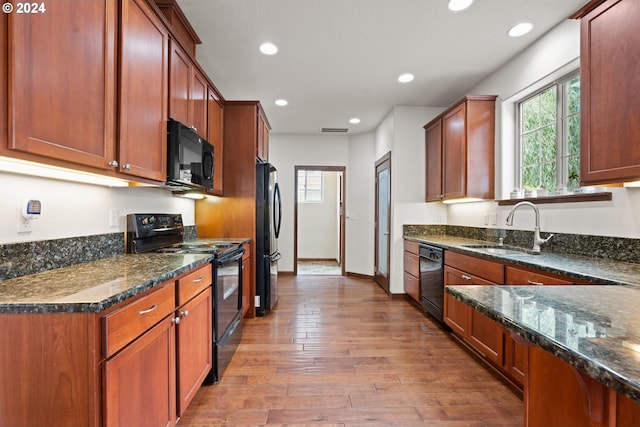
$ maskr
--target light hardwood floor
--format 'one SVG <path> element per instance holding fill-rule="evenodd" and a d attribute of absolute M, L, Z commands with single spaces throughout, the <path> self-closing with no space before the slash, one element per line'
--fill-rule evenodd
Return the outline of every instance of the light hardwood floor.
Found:
<path fill-rule="evenodd" d="M 265 317 L 245 320 L 242 342 L 219 384 L 202 387 L 180 421 L 177 427 L 232 426 L 407 426 L 523 426 L 523 404 L 521 398 L 483 367 L 439 326 L 402 298 L 389 298 L 378 285 L 369 280 L 344 277 L 282 276 L 279 280 L 279 301 L 275 310 Z"/>

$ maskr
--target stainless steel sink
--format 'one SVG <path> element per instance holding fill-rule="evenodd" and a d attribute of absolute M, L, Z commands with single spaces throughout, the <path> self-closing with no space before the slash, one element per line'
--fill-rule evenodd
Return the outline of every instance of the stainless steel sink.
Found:
<path fill-rule="evenodd" d="M 464 247 L 476 250 L 490 254 L 498 255 L 521 256 L 528 255 L 532 255 L 537 254 L 533 252 L 533 251 L 521 248 L 503 246 L 488 244 L 471 244 L 467 245 L 461 245 Z"/>

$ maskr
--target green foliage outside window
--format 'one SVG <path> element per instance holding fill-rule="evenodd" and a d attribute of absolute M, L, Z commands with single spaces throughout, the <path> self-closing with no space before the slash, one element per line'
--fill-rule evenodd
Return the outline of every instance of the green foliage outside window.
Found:
<path fill-rule="evenodd" d="M 521 188 L 546 188 L 551 194 L 559 187 L 564 187 L 579 182 L 580 109 L 580 80 L 577 74 L 564 81 L 544 89 L 519 104 L 520 122 L 520 178 Z"/>

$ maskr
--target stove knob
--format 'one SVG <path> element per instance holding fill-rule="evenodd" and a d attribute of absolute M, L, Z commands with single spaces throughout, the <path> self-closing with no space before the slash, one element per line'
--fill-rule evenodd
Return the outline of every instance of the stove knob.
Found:
<path fill-rule="evenodd" d="M 149 219 L 149 223 L 152 224 L 156 222 L 156 220 L 155 216 L 151 216 Z"/>

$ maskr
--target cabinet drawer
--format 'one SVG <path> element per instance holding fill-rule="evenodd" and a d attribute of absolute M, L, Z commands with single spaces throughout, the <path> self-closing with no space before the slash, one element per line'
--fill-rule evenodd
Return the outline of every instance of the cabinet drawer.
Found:
<path fill-rule="evenodd" d="M 404 239 L 404 250 L 408 252 L 410 252 L 414 254 L 419 254 L 419 244 L 416 242 Z"/>
<path fill-rule="evenodd" d="M 418 278 L 406 272 L 404 274 L 404 289 L 407 295 L 408 295 L 414 300 L 420 304 L 420 293 L 419 282 Z"/>
<path fill-rule="evenodd" d="M 447 251 L 445 255 L 445 264 L 455 268 L 469 273 L 497 284 L 504 284 L 504 268 L 503 264 L 474 257 L 461 254 L 455 252 Z"/>
<path fill-rule="evenodd" d="M 192 272 L 178 280 L 178 306 L 182 305 L 198 294 L 212 284 L 212 267 L 210 263 Z"/>
<path fill-rule="evenodd" d="M 544 274 L 518 268 L 507 266 L 506 269 L 506 284 L 513 285 L 570 285 L 572 282 L 556 276 Z"/>
<path fill-rule="evenodd" d="M 420 277 L 420 265 L 419 256 L 409 252 L 405 251 L 404 254 L 404 271 L 405 271 L 416 277 Z"/>
<path fill-rule="evenodd" d="M 111 356 L 175 310 L 175 289 L 174 282 L 168 282 L 157 290 L 103 317 L 103 352 L 106 357 Z"/>

